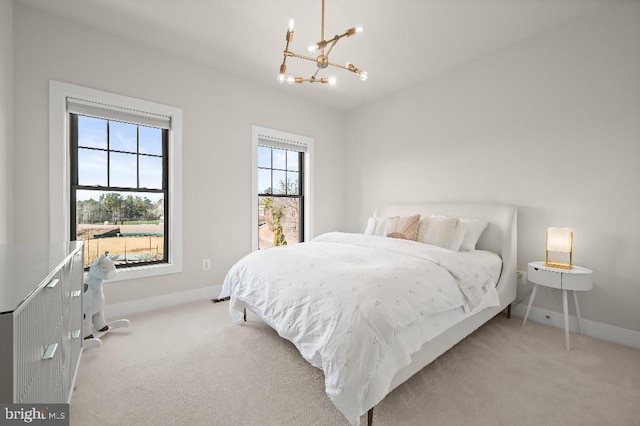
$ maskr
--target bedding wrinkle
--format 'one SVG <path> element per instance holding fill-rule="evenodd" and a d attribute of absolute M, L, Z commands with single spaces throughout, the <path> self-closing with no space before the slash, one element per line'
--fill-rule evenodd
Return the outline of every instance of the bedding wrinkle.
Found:
<path fill-rule="evenodd" d="M 284 338 L 292 342 L 308 362 L 324 371 L 325 379 L 325 392 L 350 423 L 358 425 L 360 415 L 384 397 L 396 372 L 411 361 L 411 354 L 436 335 L 432 319 L 449 312 L 460 310 L 466 305 L 477 306 L 489 289 L 494 291 L 488 269 L 482 262 L 459 262 L 458 254 L 452 251 L 412 241 L 358 234 L 331 233 L 320 236 L 308 243 L 262 250 L 248 255 L 233 266 L 225 278 L 221 297 L 230 296 L 230 313 L 236 322 L 246 306 L 273 328 Z"/>

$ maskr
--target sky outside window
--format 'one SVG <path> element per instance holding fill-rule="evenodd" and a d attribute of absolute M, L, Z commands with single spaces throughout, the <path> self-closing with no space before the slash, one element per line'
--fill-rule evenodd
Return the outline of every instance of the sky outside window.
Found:
<path fill-rule="evenodd" d="M 162 129 L 78 115 L 78 184 L 82 186 L 107 186 L 138 189 L 148 188 L 161 190 L 163 186 L 163 133 Z M 92 191 L 78 191 L 78 201 L 96 197 L 91 195 Z M 145 196 L 155 202 L 162 198 L 162 193 L 145 193 Z"/>

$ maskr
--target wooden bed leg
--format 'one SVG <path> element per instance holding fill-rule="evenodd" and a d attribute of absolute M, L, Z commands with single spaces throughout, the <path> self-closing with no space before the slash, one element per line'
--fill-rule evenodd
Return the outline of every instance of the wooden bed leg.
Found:
<path fill-rule="evenodd" d="M 247 319 L 246 311 L 246 308 L 243 308 L 243 317 L 245 323 Z"/>
<path fill-rule="evenodd" d="M 511 313 L 511 306 L 513 305 L 509 304 L 507 307 L 507 318 L 510 319 Z"/>
<path fill-rule="evenodd" d="M 372 408 L 368 410 L 367 417 L 367 424 L 368 426 L 372 426 L 373 418 L 373 412 L 374 408 L 372 406 Z"/>

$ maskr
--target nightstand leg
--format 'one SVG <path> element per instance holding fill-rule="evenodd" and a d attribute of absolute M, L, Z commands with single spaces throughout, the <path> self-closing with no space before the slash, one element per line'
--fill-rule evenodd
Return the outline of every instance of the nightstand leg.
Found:
<path fill-rule="evenodd" d="M 535 298 L 536 293 L 538 286 L 539 285 L 535 284 L 530 297 L 526 312 L 522 325 L 524 326 L 528 317 L 533 302 Z"/>
<path fill-rule="evenodd" d="M 570 350 L 569 335 L 568 309 L 567 290 L 563 290 L 563 306 L 564 318 L 565 330 L 566 346 L 567 350 Z"/>
<path fill-rule="evenodd" d="M 584 334 L 581 325 L 581 318 L 579 308 L 576 291 L 574 289 L 573 294 L 574 301 L 578 323 L 579 330 L 582 335 Z"/>

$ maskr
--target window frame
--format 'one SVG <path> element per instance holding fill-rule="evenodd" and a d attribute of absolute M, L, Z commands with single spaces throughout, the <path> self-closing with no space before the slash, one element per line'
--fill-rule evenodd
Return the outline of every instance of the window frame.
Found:
<path fill-rule="evenodd" d="M 258 193 L 258 147 L 263 146 L 281 149 L 295 150 L 301 153 L 303 158 L 300 164 L 301 179 L 299 181 L 301 196 L 295 196 L 301 198 L 302 222 L 302 241 L 310 241 L 313 237 L 313 161 L 314 139 L 309 137 L 259 126 L 253 124 L 252 129 L 252 211 L 251 218 L 252 222 L 251 243 L 252 251 L 258 250 L 258 219 L 259 197 L 266 195 Z M 278 197 L 278 194 L 268 194 L 268 196 Z"/>
<path fill-rule="evenodd" d="M 169 247 L 167 262 L 138 265 L 119 269 L 114 281 L 136 279 L 183 272 L 182 213 L 182 132 L 183 124 L 182 109 L 166 105 L 61 82 L 50 79 L 49 86 L 49 176 L 50 240 L 56 242 L 66 242 L 70 240 L 71 230 L 71 178 L 70 113 L 67 109 L 67 98 L 75 98 L 121 109 L 170 117 L 171 127 L 168 132 L 167 158 L 168 200 L 165 200 L 165 208 L 168 213 L 168 235 L 165 235 L 165 242 Z"/>
<path fill-rule="evenodd" d="M 258 201 L 261 197 L 297 199 L 299 204 L 299 216 L 302 220 L 298 227 L 298 242 L 305 242 L 305 236 L 304 232 L 305 226 L 304 211 L 305 213 L 305 187 L 304 183 L 305 169 L 304 152 L 288 148 L 270 146 L 267 142 L 259 142 L 257 149 L 261 147 L 271 149 L 270 168 L 258 166 L 258 171 L 263 170 L 270 170 L 271 193 L 263 193 L 258 191 Z M 286 153 L 285 162 L 285 169 L 274 168 L 273 149 L 280 149 L 286 152 L 296 152 L 298 159 L 298 172 L 298 194 L 289 194 L 287 185 L 285 184 L 285 194 L 274 193 L 274 182 L 273 171 L 284 171 L 286 177 L 290 171 L 288 164 L 288 156 Z"/>
<path fill-rule="evenodd" d="M 161 138 L 162 154 L 147 154 L 139 152 L 139 128 L 136 129 L 136 187 L 119 187 L 111 184 L 111 153 L 122 153 L 133 154 L 133 153 L 110 148 L 110 122 L 119 122 L 115 119 L 92 117 L 107 122 L 107 148 L 83 147 L 79 145 L 78 135 L 79 117 L 90 117 L 91 116 L 76 113 L 68 112 L 69 125 L 70 149 L 70 240 L 77 240 L 77 229 L 73 224 L 77 223 L 77 191 L 92 190 L 103 192 L 111 192 L 136 194 L 137 193 L 163 193 L 163 200 L 169 200 L 168 179 L 168 129 L 161 129 Z M 79 156 L 79 149 L 87 149 L 107 153 L 107 186 L 83 185 L 78 182 Z M 161 188 L 140 188 L 140 156 L 159 157 L 162 161 L 162 181 Z M 170 255 L 170 249 L 167 238 L 163 238 L 163 250 L 164 258 L 160 260 L 115 264 L 118 269 L 157 264 L 167 263 Z M 168 203 L 164 203 L 163 215 L 164 219 L 163 234 L 168 235 L 169 231 L 170 215 Z M 150 127 L 139 124 L 132 124 L 138 127 Z"/>

